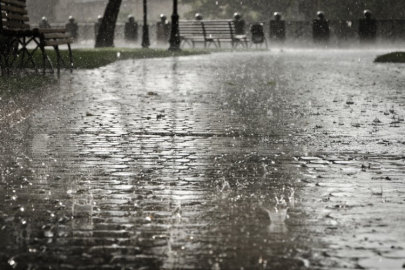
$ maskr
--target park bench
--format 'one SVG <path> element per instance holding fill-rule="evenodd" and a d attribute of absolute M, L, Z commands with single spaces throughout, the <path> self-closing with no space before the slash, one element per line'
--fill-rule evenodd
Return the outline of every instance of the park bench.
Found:
<path fill-rule="evenodd" d="M 204 25 L 207 36 L 214 39 L 217 43 L 219 48 L 221 46 L 221 42 L 230 42 L 232 47 L 232 48 L 236 48 L 239 44 L 246 48 L 248 47 L 248 40 L 246 35 L 236 35 L 235 25 L 233 21 L 229 20 L 214 20 L 210 21 L 203 21 Z"/>
<path fill-rule="evenodd" d="M 197 20 L 195 21 L 180 21 L 179 26 L 180 38 L 183 43 L 183 45 L 188 44 L 194 48 L 196 42 L 204 42 L 204 47 L 208 47 L 212 44 L 216 47 L 221 47 L 221 42 L 230 42 L 233 49 L 239 45 L 239 44 L 247 48 L 248 46 L 248 40 L 246 35 L 235 35 L 235 26 L 233 21 L 227 20 L 199 21 Z"/>
<path fill-rule="evenodd" d="M 195 43 L 200 42 L 204 43 L 204 47 L 208 47 L 212 44 L 216 45 L 217 46 L 212 38 L 208 38 L 205 32 L 205 30 L 203 22 L 198 20 L 188 21 L 184 20 L 179 22 L 179 25 L 180 39 L 182 43 L 182 48 L 186 44 L 194 48 L 195 47 Z"/>
<path fill-rule="evenodd" d="M 60 62 L 64 63 L 59 50 L 59 45 L 67 45 L 69 52 L 70 68 L 72 71 L 73 65 L 73 59 L 70 44 L 74 41 L 64 28 L 57 29 L 53 28 L 47 29 L 40 29 L 36 28 L 32 29 L 28 23 L 29 19 L 26 4 L 26 0 L 0 0 L 0 36 L 2 43 L 0 50 L 1 56 L 0 61 L 2 72 L 6 69 L 8 73 L 11 67 L 19 61 L 19 67 L 28 67 L 30 64 L 37 72 L 37 66 L 34 60 L 34 54 L 38 49 L 41 50 L 43 61 L 43 71 L 45 74 L 46 68 L 46 63 L 48 63 L 53 73 L 53 66 L 46 52 L 45 47 L 53 47 L 56 53 L 57 65 L 58 74 L 60 71 Z M 33 42 L 34 48 L 29 50 L 27 46 Z"/>
<path fill-rule="evenodd" d="M 21 50 L 22 51 L 17 51 L 20 42 L 25 44 L 28 38 L 28 43 L 33 37 L 33 32 L 29 29 L 30 27 L 26 22 L 29 20 L 27 16 L 27 12 L 25 9 L 26 4 L 22 1 L 12 0 L 0 0 L 0 14 L 1 18 L 0 23 L 0 31 L 1 45 L 0 52 L 1 54 L 0 61 L 2 72 L 7 68 L 7 71 L 11 64 L 15 59 L 10 59 L 11 56 L 16 56 L 20 52 L 24 55 L 27 51 L 26 46 L 23 46 Z M 32 55 L 28 52 L 29 60 L 33 62 Z"/>

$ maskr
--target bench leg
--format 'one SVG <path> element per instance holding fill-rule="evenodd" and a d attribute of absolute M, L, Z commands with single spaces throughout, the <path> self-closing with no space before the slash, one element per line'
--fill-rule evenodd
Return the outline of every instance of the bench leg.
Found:
<path fill-rule="evenodd" d="M 43 64 L 43 75 L 45 75 L 46 71 L 47 62 L 49 64 L 51 71 L 51 73 L 54 73 L 54 69 L 51 61 L 50 60 L 49 56 L 46 54 L 45 47 L 41 45 L 39 45 L 40 51 L 41 49 Z"/>
<path fill-rule="evenodd" d="M 234 41 L 232 41 L 232 48 L 235 49 L 238 47 L 238 43 Z"/>
<path fill-rule="evenodd" d="M 27 41 L 26 36 L 22 38 L 17 40 L 18 44 L 16 48 L 15 56 L 20 55 L 21 55 L 20 63 L 20 67 L 22 68 L 27 67 L 30 63 L 32 64 L 32 68 L 37 72 L 38 72 L 38 70 L 34 60 L 33 57 L 38 47 L 34 48 L 31 52 L 27 49 L 27 45 L 32 41 L 35 39 L 31 37 Z M 18 45 L 22 45 L 20 49 L 18 49 Z M 27 56 L 26 58 L 25 60 L 25 56 Z"/>
<path fill-rule="evenodd" d="M 1 53 L 0 54 L 0 62 L 1 76 L 4 76 L 5 70 L 5 66 L 3 62 L 4 55 Z"/>
<path fill-rule="evenodd" d="M 12 49 L 11 49 L 13 42 L 12 38 L 11 40 L 8 40 L 6 45 L 5 48 L 4 59 L 4 63 L 6 70 L 7 75 L 10 75 L 10 65 L 11 67 L 10 60 L 10 56 Z"/>
<path fill-rule="evenodd" d="M 55 47 L 54 45 L 54 49 L 56 53 L 57 61 L 57 74 L 60 75 L 60 67 L 61 57 L 59 49 L 60 48 L 56 45 Z"/>
<path fill-rule="evenodd" d="M 70 44 L 68 44 L 69 55 L 70 65 L 70 70 L 72 74 L 73 71 L 73 56 Z"/>
<path fill-rule="evenodd" d="M 46 72 L 46 68 L 47 56 L 45 50 L 45 49 L 46 48 L 42 47 L 40 48 L 42 53 L 43 67 L 43 74 L 44 76 Z"/>

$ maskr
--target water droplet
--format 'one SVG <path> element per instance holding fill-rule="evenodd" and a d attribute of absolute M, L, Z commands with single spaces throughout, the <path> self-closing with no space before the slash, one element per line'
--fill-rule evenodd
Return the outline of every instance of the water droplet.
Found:
<path fill-rule="evenodd" d="M 12 258 L 8 260 L 9 265 L 13 267 L 14 268 L 16 268 L 17 264 L 14 260 L 13 258 Z"/>
<path fill-rule="evenodd" d="M 54 235 L 52 231 L 48 230 L 44 232 L 44 236 L 48 238 L 52 238 Z"/>
<path fill-rule="evenodd" d="M 373 123 L 378 124 L 376 123 L 381 123 L 381 121 L 376 117 L 373 121 Z"/>

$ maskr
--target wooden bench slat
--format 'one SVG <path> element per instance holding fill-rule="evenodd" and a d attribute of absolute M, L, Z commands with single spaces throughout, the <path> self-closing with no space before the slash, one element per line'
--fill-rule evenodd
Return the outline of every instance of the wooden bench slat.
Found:
<path fill-rule="evenodd" d="M 74 41 L 72 37 L 68 37 L 70 38 L 60 39 L 54 40 L 44 41 L 44 45 L 47 46 L 53 46 L 69 44 L 73 43 L 73 41 Z"/>
<path fill-rule="evenodd" d="M 45 39 L 49 39 L 64 38 L 69 37 L 69 34 L 65 33 L 45 33 L 44 36 Z"/>
<path fill-rule="evenodd" d="M 17 29 L 3 29 L 3 31 L 2 33 L 8 36 L 12 36 L 21 37 L 33 36 L 33 34 L 32 30 L 28 29 L 19 29 L 15 28 Z"/>
<path fill-rule="evenodd" d="M 38 31 L 41 33 L 59 33 L 66 32 L 66 28 L 38 28 Z"/>
<path fill-rule="evenodd" d="M 2 13 L 1 16 L 4 19 L 15 20 L 22 21 L 26 22 L 30 20 L 29 19 L 27 16 L 23 16 L 14 14 L 6 13 Z"/>
<path fill-rule="evenodd" d="M 199 42 L 212 43 L 219 46 L 221 42 L 231 42 L 233 47 L 236 44 L 241 43 L 244 47 L 245 45 L 243 44 L 248 42 L 246 35 L 235 35 L 235 26 L 233 21 L 227 20 L 216 20 L 212 21 L 179 21 L 179 27 L 180 35 L 181 39 L 185 42 L 193 42 L 191 43 L 194 47 L 194 42 Z"/>
<path fill-rule="evenodd" d="M 15 21 L 4 21 L 3 23 L 3 27 L 12 28 L 17 28 L 26 29 L 30 28 L 29 25 L 25 24 L 21 22 Z"/>
<path fill-rule="evenodd" d="M 26 5 L 25 1 L 13 0 L 2 0 L 1 2 L 8 4 L 10 4 L 22 7 L 26 7 Z"/>
<path fill-rule="evenodd" d="M 27 15 L 28 14 L 27 10 L 26 10 L 23 8 L 16 7 L 8 5 L 2 5 L 1 8 L 2 11 L 7 11 L 13 13 L 13 12 L 16 13 L 23 15 Z"/>

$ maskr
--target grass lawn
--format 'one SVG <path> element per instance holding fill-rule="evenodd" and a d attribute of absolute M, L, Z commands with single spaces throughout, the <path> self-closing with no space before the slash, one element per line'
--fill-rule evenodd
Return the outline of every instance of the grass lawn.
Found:
<path fill-rule="evenodd" d="M 28 91 L 35 90 L 56 83 L 57 81 L 55 78 L 47 76 L 29 75 L 22 76 L 4 76 L 0 77 L 0 99 L 8 100 L 7 99 L 15 97 Z"/>
<path fill-rule="evenodd" d="M 381 55 L 376 58 L 374 62 L 381 63 L 405 63 L 405 52 L 393 52 L 387 54 Z"/>
<path fill-rule="evenodd" d="M 166 49 L 132 49 L 110 48 L 95 49 L 73 49 L 74 65 L 74 69 L 92 69 L 104 66 L 119 60 L 134 59 L 157 58 L 195 55 L 210 54 L 210 50 L 194 49 L 187 49 L 179 51 L 169 51 Z M 0 99 L 6 99 L 11 98 L 30 90 L 33 90 L 50 85 L 56 82 L 56 79 L 50 76 L 39 76 L 35 74 L 29 75 L 24 74 L 24 75 L 0 76 Z M 36 64 L 40 66 L 42 65 L 42 55 L 38 50 L 34 56 Z M 54 50 L 46 50 L 54 66 L 56 63 L 56 56 Z M 68 62 L 68 50 L 62 50 L 61 53 L 67 64 Z"/>
<path fill-rule="evenodd" d="M 143 49 L 139 48 L 135 49 L 117 48 L 99 48 L 93 49 L 72 49 L 73 55 L 74 68 L 81 69 L 92 69 L 107 65 L 118 60 L 134 59 L 157 58 L 170 57 L 209 54 L 210 50 L 194 49 L 186 49 L 179 51 L 169 51 L 166 49 Z M 47 52 L 50 57 L 53 64 L 56 63 L 55 54 L 53 50 L 47 50 Z M 68 52 L 65 50 L 61 51 L 64 59 L 68 59 Z M 35 56 L 39 58 L 35 61 L 40 61 L 41 57 L 39 53 Z"/>

